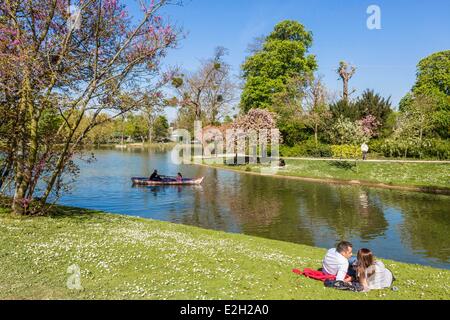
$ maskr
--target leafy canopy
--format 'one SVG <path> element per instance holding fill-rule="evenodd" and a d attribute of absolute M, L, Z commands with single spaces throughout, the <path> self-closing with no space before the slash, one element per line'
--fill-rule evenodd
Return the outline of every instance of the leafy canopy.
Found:
<path fill-rule="evenodd" d="M 241 109 L 246 113 L 251 109 L 257 108 L 268 109 L 273 105 L 273 99 L 275 95 L 286 91 L 290 79 L 295 78 L 304 78 L 313 74 L 317 67 L 316 59 L 314 55 L 306 55 L 312 44 L 312 33 L 306 30 L 304 26 L 298 22 L 287 20 L 276 25 L 272 33 L 266 38 L 261 50 L 255 52 L 252 56 L 248 57 L 242 66 L 243 76 L 245 83 L 241 99 Z"/>
<path fill-rule="evenodd" d="M 436 133 L 443 138 L 450 138 L 450 50 L 435 53 L 420 61 L 417 67 L 417 80 L 410 93 L 405 96 L 400 103 L 400 111 L 405 112 L 413 104 L 415 100 L 425 97 L 434 100 L 437 108 L 429 115 L 432 119 L 434 123 Z"/>

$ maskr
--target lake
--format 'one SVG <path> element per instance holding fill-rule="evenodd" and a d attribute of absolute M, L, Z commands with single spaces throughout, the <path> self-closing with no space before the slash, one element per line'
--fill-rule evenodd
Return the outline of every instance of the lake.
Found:
<path fill-rule="evenodd" d="M 60 199 L 60 204 L 165 221 L 234 233 L 238 233 L 331 249 L 340 239 L 350 240 L 354 245 L 354 251 L 362 247 L 369 247 L 379 257 L 410 263 L 414 263 L 450 269 L 450 196 L 444 196 L 349 185 L 333 185 L 250 175 L 198 166 L 172 164 L 169 151 L 162 149 L 103 149 L 94 151 L 97 161 L 90 163 L 78 162 L 82 171 L 71 193 Z M 180 171 L 186 177 L 206 177 L 202 186 L 164 187 L 133 187 L 130 178 L 134 176 L 148 176 L 157 168 L 160 174 L 175 175 Z"/>

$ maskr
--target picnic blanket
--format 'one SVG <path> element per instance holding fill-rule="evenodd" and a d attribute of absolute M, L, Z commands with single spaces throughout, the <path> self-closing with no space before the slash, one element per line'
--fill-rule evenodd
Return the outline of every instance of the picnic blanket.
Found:
<path fill-rule="evenodd" d="M 302 271 L 298 269 L 293 269 L 292 271 L 297 274 L 302 275 L 306 277 L 324 282 L 328 280 L 332 280 L 332 281 L 336 280 L 336 276 L 326 274 L 321 271 L 306 268 Z"/>

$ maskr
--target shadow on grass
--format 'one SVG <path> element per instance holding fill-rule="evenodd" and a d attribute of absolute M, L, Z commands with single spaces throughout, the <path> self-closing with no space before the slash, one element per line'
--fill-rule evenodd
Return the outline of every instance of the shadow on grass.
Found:
<path fill-rule="evenodd" d="M 356 172 L 357 165 L 356 162 L 344 161 L 329 161 L 328 164 L 333 167 L 335 167 L 339 169 L 343 169 L 343 170 Z"/>
<path fill-rule="evenodd" d="M 49 211 L 46 216 L 54 219 L 71 218 L 71 220 L 77 220 L 81 222 L 94 219 L 102 219 L 99 211 L 87 209 L 73 207 L 59 206 L 53 206 Z"/>
<path fill-rule="evenodd" d="M 49 211 L 44 214 L 28 215 L 17 218 L 29 218 L 48 217 L 54 219 L 58 219 L 69 218 L 72 220 L 79 222 L 83 222 L 95 220 L 98 221 L 105 217 L 100 214 L 102 212 L 93 210 L 80 208 L 63 206 L 55 205 L 48 210 Z M 4 196 L 0 196 L 0 212 L 4 214 L 10 214 L 12 217 L 11 210 L 12 199 Z"/>

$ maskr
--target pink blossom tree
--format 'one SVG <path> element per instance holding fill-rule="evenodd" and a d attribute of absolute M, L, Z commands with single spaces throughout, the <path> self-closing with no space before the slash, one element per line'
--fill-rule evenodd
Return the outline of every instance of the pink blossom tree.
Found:
<path fill-rule="evenodd" d="M 73 162 L 75 155 L 80 155 L 87 133 L 100 124 L 139 107 L 141 99 L 157 93 L 170 79 L 170 74 L 162 75 L 161 62 L 170 48 L 174 48 L 179 38 L 179 32 L 159 15 L 162 8 L 175 2 L 168 0 L 139 0 L 142 10 L 139 17 L 131 17 L 123 0 L 1 0 L 0 8 L 0 107 L 6 123 L 1 123 L 2 128 L 9 127 L 13 132 L 1 137 L 0 145 L 11 146 L 0 150 L 7 154 L 9 168 L 13 169 L 14 198 L 12 208 L 17 215 L 31 213 L 30 204 L 38 194 L 41 200 L 37 203 L 40 211 L 46 207 L 51 195 L 57 195 L 65 173 L 76 172 Z M 79 126 L 87 114 L 90 122 L 86 125 Z M 37 181 L 42 181 L 41 189 L 37 190 Z"/>
<path fill-rule="evenodd" d="M 358 127 L 359 125 L 361 129 L 367 139 L 370 139 L 377 136 L 378 134 L 378 130 L 381 125 L 381 124 L 374 115 L 369 115 L 358 121 L 357 120 Z"/>
<path fill-rule="evenodd" d="M 235 162 L 237 161 L 239 151 L 245 151 L 245 146 L 240 145 L 243 150 L 239 150 L 240 141 L 247 139 L 249 140 L 249 145 L 250 149 L 253 149 L 253 154 L 256 150 L 254 149 L 258 143 L 258 140 L 260 146 L 266 145 L 267 142 L 270 142 L 270 130 L 277 129 L 277 119 L 276 114 L 273 113 L 264 109 L 251 109 L 248 113 L 239 117 L 232 123 L 231 128 L 233 130 L 233 134 L 227 137 L 226 143 L 229 150 L 233 145 L 238 147 L 236 150 Z M 268 138 L 263 141 L 260 139 L 264 138 L 263 132 L 266 132 Z"/>

